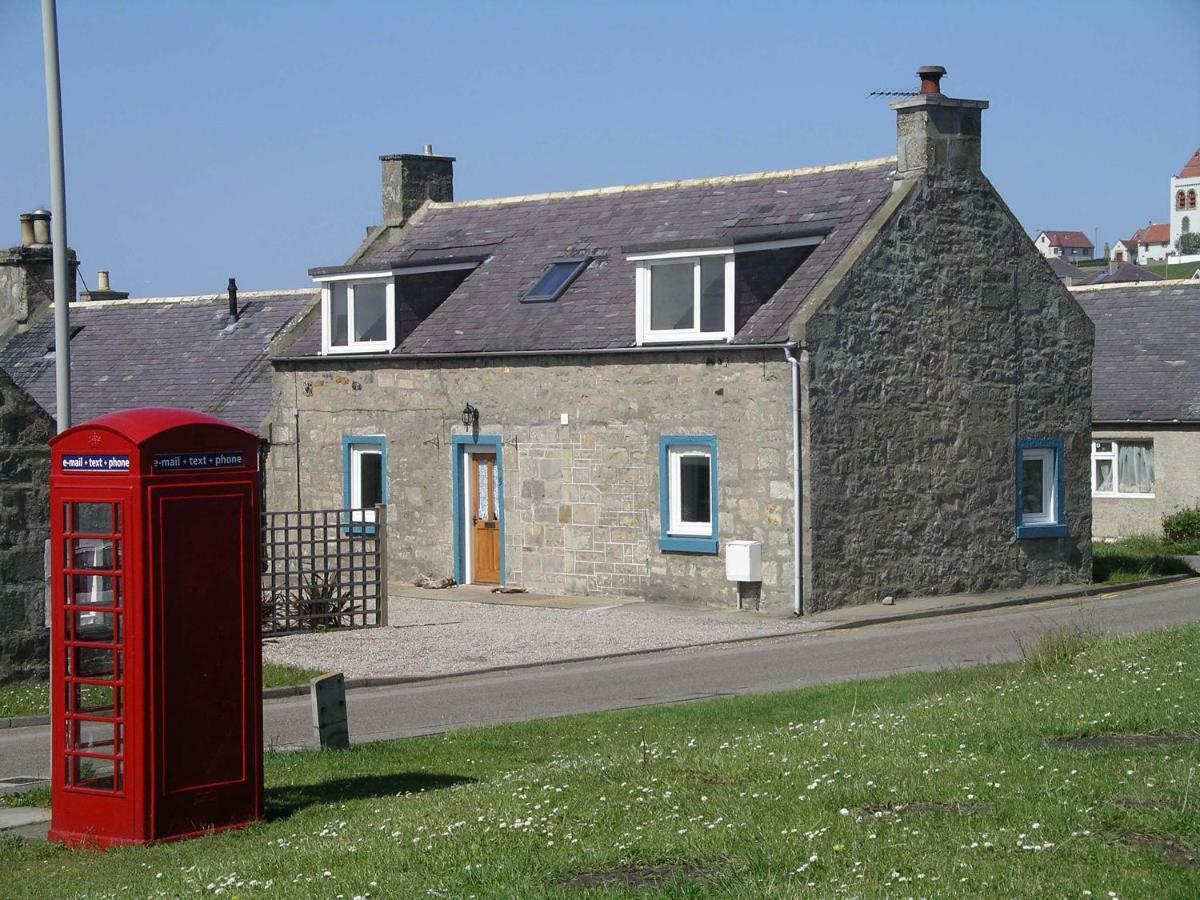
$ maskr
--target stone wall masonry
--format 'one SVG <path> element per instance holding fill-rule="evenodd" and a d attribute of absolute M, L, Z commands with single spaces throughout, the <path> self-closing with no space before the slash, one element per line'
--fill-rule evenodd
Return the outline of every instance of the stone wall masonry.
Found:
<path fill-rule="evenodd" d="M 1091 577 L 1090 424 L 1092 326 L 983 176 L 923 176 L 829 300 L 807 321 L 803 457 L 806 475 L 805 591 L 809 608 L 820 609 L 895 595 L 974 591 L 1030 584 L 1087 581 Z M 1067 539 L 1020 540 L 1015 539 L 1015 443 L 1018 437 L 1065 438 Z"/>
<path fill-rule="evenodd" d="M 49 535 L 48 512 L 49 440 L 54 433 L 54 421 L 0 370 L 0 681 L 48 676 L 48 632 L 45 625 L 44 547 Z"/>
<path fill-rule="evenodd" d="M 764 570 L 763 607 L 783 610 L 790 602 L 792 572 L 790 371 L 781 349 L 714 353 L 684 352 L 462 360 L 399 360 L 356 364 L 349 359 L 316 364 L 279 363 L 267 490 L 275 509 L 296 508 L 296 414 L 298 410 L 302 508 L 334 508 L 343 504 L 342 439 L 347 433 L 387 435 L 390 572 L 397 585 L 421 574 L 452 574 L 451 436 L 466 433 L 459 416 L 467 401 L 480 408 L 480 434 L 501 436 L 504 486 L 506 579 L 532 590 L 573 594 L 632 595 L 650 599 L 729 606 L 736 603 L 736 587 L 725 580 L 723 556 L 659 551 L 659 437 L 672 434 L 714 434 L 717 438 L 720 538 L 762 540 Z"/>

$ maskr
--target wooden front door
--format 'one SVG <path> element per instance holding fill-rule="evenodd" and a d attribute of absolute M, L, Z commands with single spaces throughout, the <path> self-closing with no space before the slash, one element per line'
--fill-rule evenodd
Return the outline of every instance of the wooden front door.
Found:
<path fill-rule="evenodd" d="M 500 531 L 497 506 L 496 453 L 471 453 L 469 471 L 470 487 L 468 503 L 471 526 L 471 581 L 477 583 L 498 583 L 500 579 Z"/>

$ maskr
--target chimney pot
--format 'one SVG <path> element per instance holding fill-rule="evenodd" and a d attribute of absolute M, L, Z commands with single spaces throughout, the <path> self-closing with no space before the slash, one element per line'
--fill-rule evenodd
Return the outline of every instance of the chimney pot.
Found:
<path fill-rule="evenodd" d="M 946 68 L 939 66 L 922 66 L 917 69 L 916 74 L 921 78 L 920 94 L 941 94 L 940 79 L 946 75 Z"/>
<path fill-rule="evenodd" d="M 100 292 L 106 292 L 110 291 L 109 271 L 101 269 L 97 273 L 97 290 Z"/>
<path fill-rule="evenodd" d="M 46 245 L 51 243 L 50 220 L 51 216 L 50 212 L 44 209 L 39 209 L 30 214 L 33 222 L 34 240 L 34 244 Z"/>
<path fill-rule="evenodd" d="M 433 145 L 428 143 L 424 145 L 424 155 L 429 156 L 433 156 Z"/>
<path fill-rule="evenodd" d="M 232 322 L 237 322 L 239 318 L 237 298 L 237 287 L 235 278 L 229 277 L 227 287 L 229 310 L 229 315 Z"/>
<path fill-rule="evenodd" d="M 34 221 L 32 213 L 24 213 L 19 216 L 20 224 L 20 246 L 25 247 L 31 246 L 35 243 L 34 228 Z"/>

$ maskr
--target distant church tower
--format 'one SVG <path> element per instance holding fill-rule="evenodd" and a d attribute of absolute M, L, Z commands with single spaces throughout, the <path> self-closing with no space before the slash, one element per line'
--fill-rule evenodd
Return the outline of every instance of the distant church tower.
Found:
<path fill-rule="evenodd" d="M 1170 180 L 1171 205 L 1170 232 L 1170 247 L 1173 252 L 1182 234 L 1194 231 L 1200 231 L 1200 207 L 1196 204 L 1200 193 L 1200 149 L 1197 149 L 1179 173 Z"/>

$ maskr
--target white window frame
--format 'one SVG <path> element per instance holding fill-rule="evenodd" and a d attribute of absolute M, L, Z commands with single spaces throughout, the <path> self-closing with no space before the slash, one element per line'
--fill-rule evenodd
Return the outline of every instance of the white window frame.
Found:
<path fill-rule="evenodd" d="M 1021 463 L 1023 467 L 1026 462 L 1033 460 L 1040 460 L 1042 464 L 1042 513 L 1021 513 L 1021 526 L 1036 526 L 1061 524 L 1057 521 L 1057 481 L 1055 467 L 1056 451 L 1048 446 L 1022 449 Z"/>
<path fill-rule="evenodd" d="M 712 508 L 714 499 L 711 495 L 711 481 L 713 461 L 710 447 L 703 445 L 671 444 L 668 448 L 669 483 L 668 488 L 669 510 L 668 537 L 689 537 L 714 538 Z M 681 460 L 687 457 L 702 457 L 708 461 L 710 490 L 709 507 L 710 517 L 708 522 L 683 522 L 681 514 Z"/>
<path fill-rule="evenodd" d="M 637 343 L 674 343 L 692 341 L 726 341 L 732 338 L 734 330 L 734 258 L 732 254 L 724 254 L 724 327 L 719 331 L 700 331 L 701 279 L 701 258 L 706 255 L 710 256 L 719 254 L 698 254 L 664 259 L 645 260 L 638 264 L 636 278 Z M 655 265 L 674 265 L 691 263 L 693 267 L 693 315 L 694 327 L 690 329 L 651 329 L 651 296 L 652 270 Z"/>
<path fill-rule="evenodd" d="M 381 487 L 381 502 L 384 491 L 382 482 L 387 476 L 384 466 L 384 457 L 382 445 L 375 441 L 369 442 L 365 441 L 361 443 L 349 443 L 350 469 L 350 489 L 351 521 L 355 523 L 375 524 L 376 520 L 376 512 L 374 508 L 368 509 L 362 507 L 362 477 L 361 462 L 364 456 L 373 455 L 380 457 Z"/>
<path fill-rule="evenodd" d="M 328 277 L 316 280 L 322 284 L 322 354 L 327 355 L 372 352 L 390 352 L 395 346 L 395 280 L 392 272 L 372 272 Z M 353 341 L 355 331 L 354 300 L 354 287 L 366 283 L 385 283 L 385 303 L 386 339 L 379 341 Z M 347 343 L 344 347 L 332 345 L 332 282 L 347 282 Z"/>
<path fill-rule="evenodd" d="M 1149 444 L 1153 454 L 1154 440 L 1147 438 L 1127 439 L 1123 441 L 1115 438 L 1094 438 L 1092 442 L 1091 469 L 1090 475 L 1092 497 L 1097 498 L 1134 499 L 1155 499 L 1154 490 L 1147 492 L 1120 492 L 1119 487 L 1120 482 L 1119 471 L 1119 452 L 1121 443 L 1136 444 Z M 1112 461 L 1113 487 L 1111 491 L 1098 491 L 1096 476 L 1096 460 L 1108 460 Z M 1098 451 L 1097 446 L 1102 443 L 1111 444 L 1111 451 Z"/>

